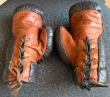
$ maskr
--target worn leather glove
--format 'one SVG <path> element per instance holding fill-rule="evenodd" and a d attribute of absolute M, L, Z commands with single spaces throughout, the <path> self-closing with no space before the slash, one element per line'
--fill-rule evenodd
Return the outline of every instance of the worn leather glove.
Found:
<path fill-rule="evenodd" d="M 90 90 L 91 86 L 109 86 L 108 79 L 107 64 L 106 66 L 104 47 L 102 37 L 103 28 L 102 24 L 102 20 L 101 9 L 99 5 L 97 3 L 89 1 L 84 1 L 86 2 L 80 2 L 76 4 L 71 7 L 69 13 L 70 19 L 70 23 L 71 29 L 70 33 L 62 26 L 57 29 L 55 35 L 55 40 L 57 49 L 60 56 L 63 61 L 68 64 L 72 64 L 75 75 L 76 81 L 82 88 L 88 88 L 86 89 Z"/>
<path fill-rule="evenodd" d="M 3 77 L 4 81 L 5 82 L 9 82 L 9 87 L 12 88 L 16 87 L 17 89 L 21 87 L 22 82 L 32 82 L 36 79 L 37 73 L 37 65 L 42 62 L 42 60 L 49 56 L 52 51 L 53 43 L 53 31 L 51 27 L 42 27 L 42 20 L 43 12 L 37 7 L 33 5 L 27 4 L 26 5 L 22 5 L 17 8 L 14 13 L 13 17 L 12 26 L 12 30 L 13 36 L 10 42 L 7 52 L 6 57 L 6 61 L 4 73 Z"/>

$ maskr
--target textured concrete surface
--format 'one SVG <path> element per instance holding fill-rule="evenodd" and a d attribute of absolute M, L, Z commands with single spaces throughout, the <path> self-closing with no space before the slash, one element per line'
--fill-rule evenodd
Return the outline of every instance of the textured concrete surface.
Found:
<path fill-rule="evenodd" d="M 105 1 L 107 6 L 110 8 L 110 0 L 103 0 Z M 0 0 L 0 5 L 1 5 L 8 0 Z"/>
<path fill-rule="evenodd" d="M 74 84 L 74 80 L 72 76 L 72 72 L 71 67 L 68 66 L 61 61 L 56 52 L 55 48 L 54 46 L 54 50 L 51 56 L 46 60 L 45 60 L 44 64 L 38 65 L 38 78 L 36 78 L 36 83 L 32 83 L 24 85 L 20 91 L 18 97 L 110 97 L 110 88 L 103 88 L 96 87 L 98 88 L 92 88 L 92 90 L 90 92 L 86 90 L 81 90 L 80 87 Z M 1 6 L 0 7 L 0 97 L 11 97 L 10 92 L 10 90 L 8 90 L 5 83 L 3 83 L 3 79 L 2 78 L 5 62 L 6 50 L 9 43 L 9 41 L 12 35 L 11 29 L 12 25 L 12 15 L 15 8 L 20 5 L 23 4 L 29 3 L 30 4 L 34 4 L 41 8 L 44 12 L 44 21 L 43 21 L 45 25 L 51 25 L 54 29 L 58 26 L 62 25 L 66 26 L 67 29 L 69 29 L 68 11 L 71 6 L 77 2 L 82 1 L 86 1 L 84 0 L 9 0 Z M 103 4 L 103 0 L 92 0 L 97 2 L 102 8 L 103 19 L 104 29 L 103 37 L 105 44 L 106 53 L 107 59 L 107 63 L 110 71 L 110 25 L 110 9 L 109 9 Z"/>

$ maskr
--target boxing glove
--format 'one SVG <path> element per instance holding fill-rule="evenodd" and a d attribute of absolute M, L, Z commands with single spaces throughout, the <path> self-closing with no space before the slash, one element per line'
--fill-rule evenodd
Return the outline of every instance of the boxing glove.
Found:
<path fill-rule="evenodd" d="M 9 87 L 13 88 L 15 86 L 20 88 L 22 82 L 28 83 L 26 82 L 31 82 L 35 81 L 36 78 L 37 80 L 37 65 L 41 63 L 45 58 L 49 56 L 52 51 L 53 45 L 53 31 L 51 27 L 42 27 L 42 23 L 43 13 L 39 8 L 34 5 L 28 4 L 18 6 L 14 12 L 12 22 L 12 30 L 13 36 L 9 44 L 6 56 L 5 68 L 3 77 L 4 81 L 9 83 Z"/>
<path fill-rule="evenodd" d="M 109 86 L 107 66 L 105 56 L 104 45 L 102 37 L 103 30 L 102 17 L 101 12 L 101 8 L 96 2 L 88 1 L 83 1 L 85 2 L 80 2 L 72 6 L 69 11 L 70 26 L 71 28 L 70 33 L 62 26 L 58 28 L 57 29 L 55 33 L 55 41 L 58 53 L 61 58 L 66 64 L 70 64 L 72 65 L 76 83 L 80 85 L 83 88 L 85 88 L 89 90 L 93 86 Z"/>

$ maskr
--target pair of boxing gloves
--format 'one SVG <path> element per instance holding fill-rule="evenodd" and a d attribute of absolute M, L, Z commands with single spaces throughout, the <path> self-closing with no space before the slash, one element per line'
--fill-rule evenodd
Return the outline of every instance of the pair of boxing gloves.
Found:
<path fill-rule="evenodd" d="M 45 58 L 49 56 L 52 51 L 53 47 L 53 38 L 55 35 L 55 42 L 58 53 L 61 58 L 66 64 L 70 64 L 72 65 L 75 78 L 75 80 L 82 88 L 86 88 L 90 91 L 91 86 L 109 86 L 108 77 L 107 64 L 106 66 L 104 47 L 102 37 L 103 28 L 102 21 L 101 9 L 99 5 L 97 3 L 89 1 L 84 1 L 86 2 L 80 2 L 72 6 L 69 11 L 70 24 L 71 28 L 70 33 L 62 26 L 57 28 L 57 29 L 54 34 L 53 31 L 51 27 L 42 27 L 42 23 L 43 13 L 39 8 L 34 5 L 28 5 L 30 4 L 20 6 L 16 9 L 13 15 L 12 28 L 13 37 L 12 38 L 9 44 L 8 50 L 7 51 L 5 68 L 3 77 L 4 81 L 9 83 L 8 87 L 17 89 L 20 88 L 23 82 L 33 82 L 35 78 L 36 80 L 37 65 L 41 63 Z"/>

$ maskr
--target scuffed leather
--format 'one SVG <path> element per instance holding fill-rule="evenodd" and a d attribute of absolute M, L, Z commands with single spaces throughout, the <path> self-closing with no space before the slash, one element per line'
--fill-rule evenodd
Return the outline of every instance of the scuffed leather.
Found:
<path fill-rule="evenodd" d="M 15 39 L 12 35 L 12 37 L 8 46 L 6 57 L 6 61 L 12 60 L 11 59 L 13 55 L 13 52 L 15 40 Z"/>
<path fill-rule="evenodd" d="M 99 76 L 98 80 L 98 84 L 104 86 L 109 86 L 109 81 L 108 70 L 106 62 L 106 57 L 105 53 L 104 42 L 102 38 L 102 36 L 99 36 L 98 40 L 98 44 L 99 54 L 98 52 L 99 56 L 99 60 L 98 64 L 99 62 L 98 71 L 98 78 Z"/>
<path fill-rule="evenodd" d="M 12 37 L 8 46 L 6 58 L 5 65 L 4 73 L 3 76 L 4 82 L 7 82 L 8 80 L 8 76 L 10 71 L 10 67 L 13 55 L 13 51 L 14 47 L 15 39 L 16 38 Z"/>
<path fill-rule="evenodd" d="M 76 75 L 78 78 L 78 83 L 81 83 L 82 79 L 84 79 L 84 74 L 82 73 L 82 69 L 85 68 L 85 62 L 84 64 L 83 59 L 86 60 L 86 55 L 84 51 L 85 48 L 86 50 L 86 46 L 83 40 L 84 39 L 87 37 L 91 40 L 91 44 L 90 46 L 92 50 L 90 55 L 91 59 L 92 59 L 96 58 L 95 59 L 91 64 L 91 69 L 93 69 L 93 70 L 90 74 L 91 78 L 94 78 L 94 83 L 97 83 L 98 78 L 97 76 L 98 60 L 98 47 L 97 42 L 98 44 L 98 38 L 100 34 L 101 36 L 102 32 L 102 19 L 100 13 L 94 10 L 83 10 L 85 11 L 81 11 L 76 13 L 72 15 L 70 19 L 71 27 L 71 33 L 73 37 L 76 42 L 77 48 L 77 50 L 74 61 L 75 60 L 74 64 L 76 64 L 78 66 L 77 71 L 77 75 Z"/>
<path fill-rule="evenodd" d="M 38 71 L 40 71 L 38 69 L 40 65 L 43 65 L 42 62 L 40 64 L 33 62 L 31 62 L 31 66 L 30 69 L 31 67 L 30 72 L 29 82 L 36 82 L 35 78 L 36 79 L 38 77 L 39 73 Z"/>
<path fill-rule="evenodd" d="M 66 29 L 62 26 L 58 28 L 57 29 L 55 34 L 55 38 L 56 46 L 57 46 L 60 57 L 62 58 L 64 62 L 68 64 L 72 64 L 74 67 L 74 59 L 76 52 L 76 44 L 72 37 Z"/>
<path fill-rule="evenodd" d="M 109 97 L 110 93 L 110 89 L 109 88 L 105 88 L 107 89 L 101 87 L 99 88 L 94 88 L 90 91 L 89 92 L 85 90 L 82 91 L 78 86 L 74 84 L 74 80 L 72 77 L 72 71 L 70 67 L 63 63 L 61 59 L 60 60 L 56 51 L 56 50 L 55 46 L 52 54 L 50 58 L 49 56 L 45 62 L 45 65 L 39 66 L 39 75 L 37 79 L 36 77 L 36 84 L 32 84 L 24 85 L 24 86 L 20 92 L 18 97 L 35 97 L 35 95 L 38 97 L 62 97 L 80 97 L 84 96 L 97 97 L 101 97 L 99 96 L 106 97 L 104 96 Z M 15 8 L 20 5 L 23 4 L 29 3 L 30 4 L 35 4 L 40 8 L 42 9 L 45 15 L 43 20 L 46 26 L 47 24 L 52 26 L 55 30 L 57 26 L 61 26 L 63 24 L 67 29 L 69 28 L 68 21 L 68 11 L 71 6 L 76 3 L 82 1 L 80 0 L 35 0 L 7 0 L 7 2 L 0 7 L 1 12 L 0 13 L 0 35 L 1 37 L 0 42 L 1 46 L 0 49 L 1 53 L 0 56 L 1 61 L 0 68 L 0 75 L 2 76 L 4 68 L 4 65 L 7 46 L 11 37 L 11 17 Z M 110 52 L 110 44 L 109 46 L 110 40 L 109 35 L 110 31 L 109 27 L 110 23 L 110 18 L 109 20 L 110 14 L 110 9 L 106 7 L 104 3 L 102 1 L 104 0 L 95 0 L 93 1 L 97 1 L 100 5 L 103 11 L 103 16 L 104 32 L 103 36 L 104 42 L 106 49 L 107 63 L 108 67 L 110 67 L 109 62 L 110 64 L 109 56 L 110 58 L 109 50 Z M 0 91 L 1 97 L 11 97 L 13 96 L 9 95 L 9 91 L 3 83 L 2 78 L 0 80 L 1 80 Z M 25 94 L 24 92 L 25 90 Z"/>
<path fill-rule="evenodd" d="M 101 15 L 101 8 L 95 1 L 93 4 L 93 1 L 87 1 L 85 2 L 81 2 L 77 3 L 70 8 L 69 12 L 69 16 L 70 18 L 73 14 L 83 10 L 98 10 L 96 11 L 100 12 Z M 83 5 L 84 5 L 84 6 L 83 7 Z"/>
<path fill-rule="evenodd" d="M 47 41 L 46 50 L 42 58 L 44 58 L 44 59 L 50 55 L 53 49 L 53 35 L 54 37 L 53 29 L 50 27 L 43 27 L 46 29 L 47 35 Z"/>
<path fill-rule="evenodd" d="M 42 17 L 43 17 L 43 13 L 41 9 L 39 8 L 38 7 L 38 6 L 31 4 L 24 4 L 20 6 L 15 9 L 14 14 L 20 11 L 27 10 L 32 11 L 38 14 Z"/>
<path fill-rule="evenodd" d="M 68 37 L 64 30 L 62 30 L 58 33 L 62 33 L 65 34 L 66 39 L 63 41 L 62 42 L 63 46 L 59 48 L 59 46 L 57 46 L 58 50 L 58 51 L 65 50 L 67 59 L 69 59 L 73 67 L 75 67 L 75 70 L 72 72 L 74 72 L 76 76 L 77 82 L 79 84 L 84 88 L 85 86 L 89 91 L 91 87 L 92 86 L 109 86 L 108 82 L 108 78 L 105 61 L 102 62 L 102 58 L 100 57 L 105 57 L 103 54 L 104 47 L 103 47 L 101 42 L 99 38 L 100 34 L 101 36 L 103 31 L 102 22 L 101 9 L 96 2 L 86 1 L 85 2 L 81 2 L 76 4 L 71 7 L 69 12 L 70 18 L 71 31 L 70 31 L 73 38 L 74 39 L 69 41 L 67 40 L 69 37 L 71 40 L 71 36 Z M 73 51 L 69 50 L 71 49 L 66 49 L 65 45 L 65 43 L 68 48 L 71 48 L 71 45 L 73 45 L 72 41 L 75 41 L 76 47 L 76 52 L 73 47 Z M 56 41 L 57 43 L 55 44 L 58 44 L 58 42 L 60 40 L 63 40 L 63 37 L 60 34 L 61 39 L 59 37 L 59 40 Z M 66 60 L 61 55 L 62 52 L 59 52 L 59 54 L 62 59 L 62 60 Z M 70 51 L 74 56 L 70 58 L 69 53 Z M 89 64 L 89 71 L 87 65 L 89 62 L 90 66 Z M 99 69 L 102 68 L 103 68 L 103 70 Z M 68 41 L 66 42 L 65 42 L 66 40 Z M 103 67 L 102 65 L 103 62 Z M 57 33 L 59 32 L 55 32 Z M 104 73 L 104 77 L 103 75 Z"/>
<path fill-rule="evenodd" d="M 42 60 L 37 61 L 37 63 L 33 62 L 31 62 L 30 71 L 29 83 L 30 82 L 36 82 L 36 79 L 39 74 L 39 72 L 38 71 L 40 70 L 38 70 L 39 66 L 44 65 L 43 62 L 51 53 L 53 48 L 53 35 L 54 37 L 53 29 L 50 27 L 44 27 L 47 33 L 47 38 L 46 49 L 44 54 L 41 59 Z"/>
<path fill-rule="evenodd" d="M 42 27 L 42 16 L 39 15 L 43 14 L 42 11 L 41 11 L 33 5 L 23 5 L 19 7 L 15 10 L 13 17 L 13 24 L 12 29 L 13 35 L 15 39 L 11 39 L 13 40 L 11 41 L 7 52 L 7 57 L 8 61 L 6 61 L 6 67 L 5 65 L 4 75 L 3 77 L 5 82 L 8 82 L 16 80 L 17 76 L 16 72 L 16 69 L 22 68 L 22 70 L 18 72 L 22 73 L 21 74 L 21 81 L 25 82 L 29 82 L 29 79 L 35 80 L 31 78 L 30 79 L 30 75 L 32 75 L 37 74 L 32 72 L 31 67 L 32 63 L 38 62 L 40 60 L 44 57 L 45 58 L 50 55 L 51 51 L 52 53 L 53 45 L 53 31 L 51 27 Z M 20 57 L 22 53 L 23 52 L 24 59 L 20 59 Z M 21 65 L 22 65 L 22 67 L 18 67 Z M 24 51 L 21 50 L 25 49 L 24 50 Z M 23 45 L 23 49 L 22 47 Z M 36 71 L 35 69 L 34 71 Z"/>
<path fill-rule="evenodd" d="M 18 64 L 24 65 L 22 66 L 23 70 L 21 74 L 21 76 L 22 80 L 28 82 L 30 70 L 30 63 L 31 61 L 34 62 L 38 61 L 42 56 L 45 51 L 46 47 L 45 45 L 46 43 L 46 36 L 47 38 L 46 34 L 44 34 L 45 38 L 44 36 L 45 43 L 43 44 L 42 44 L 39 42 L 43 40 L 37 40 L 39 36 L 42 37 L 42 33 L 41 35 L 38 34 L 40 34 L 39 32 L 42 26 L 42 20 L 41 16 L 35 13 L 30 11 L 24 11 L 26 10 L 18 12 L 13 16 L 13 26 L 12 31 L 13 29 L 13 34 L 16 40 L 15 42 L 13 55 L 11 67 L 11 72 L 9 74 L 9 79 L 11 82 L 14 78 L 14 81 L 16 77 L 17 76 L 13 75 L 12 70 L 14 73 L 14 68 L 17 68 Z M 19 57 L 21 52 L 23 52 L 23 55 L 27 57 L 26 58 L 20 59 Z M 19 48 L 24 44 L 24 45 L 23 49 L 26 51 L 21 51 L 23 50 Z M 25 41 L 25 43 L 22 42 Z M 20 62 L 21 60 L 22 62 L 22 63 Z M 37 48 L 38 45 L 38 50 Z"/>

